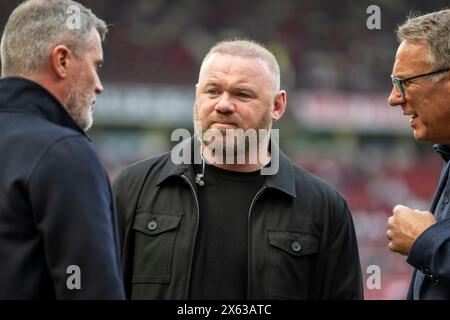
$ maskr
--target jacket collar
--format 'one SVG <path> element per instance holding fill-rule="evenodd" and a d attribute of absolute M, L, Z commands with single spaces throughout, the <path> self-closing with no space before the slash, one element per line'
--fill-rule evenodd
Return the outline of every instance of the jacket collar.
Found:
<path fill-rule="evenodd" d="M 448 162 L 450 159 L 450 145 L 444 144 L 435 144 L 433 147 L 441 156 L 445 161 L 446 162 Z"/>
<path fill-rule="evenodd" d="M 296 199 L 295 172 L 294 165 L 275 143 L 271 143 L 272 148 L 271 149 L 272 154 L 278 152 L 279 158 L 279 167 L 277 172 L 273 175 L 268 175 L 265 182 L 265 186 L 269 188 L 273 188 L 285 193 Z M 184 150 L 188 150 L 190 144 L 191 160 L 191 164 L 174 164 L 169 154 L 168 158 L 164 167 L 162 170 L 157 182 L 157 186 L 170 177 L 185 175 L 194 186 L 195 184 L 195 175 L 193 163 L 202 163 L 198 161 L 194 162 L 194 158 L 200 159 L 199 151 L 200 149 L 199 142 L 195 137 L 191 137 L 190 139 L 180 142 L 179 147 Z"/>
<path fill-rule="evenodd" d="M 283 192 L 288 194 L 294 198 L 296 198 L 296 180 L 295 169 L 294 165 L 290 159 L 279 149 L 279 146 L 274 143 L 271 143 L 272 147 L 271 149 L 272 154 L 278 152 L 279 158 L 279 169 L 276 174 L 267 176 L 266 181 L 266 186 L 277 189 Z"/>
<path fill-rule="evenodd" d="M 55 124 L 75 130 L 87 137 L 89 139 L 86 134 L 75 122 L 65 109 L 59 102 L 50 92 L 40 85 L 27 79 L 15 77 L 10 77 L 6 78 L 0 79 L 0 112 L 6 110 L 16 112 L 32 113 Z"/>

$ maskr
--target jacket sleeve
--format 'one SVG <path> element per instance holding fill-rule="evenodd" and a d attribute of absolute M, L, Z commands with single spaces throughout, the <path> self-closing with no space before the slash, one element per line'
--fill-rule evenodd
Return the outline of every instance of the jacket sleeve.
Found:
<path fill-rule="evenodd" d="M 327 295 L 324 299 L 343 299 L 348 300 L 363 299 L 363 284 L 360 261 L 357 242 L 354 225 L 350 211 L 345 200 L 341 198 L 338 200 L 338 204 L 330 226 L 331 232 L 329 252 L 327 260 L 328 265 L 332 267 L 328 271 L 327 276 L 328 280 L 326 286 Z"/>
<path fill-rule="evenodd" d="M 36 226 L 42 238 L 49 274 L 53 281 L 55 293 L 58 299 L 124 299 L 124 293 L 121 277 L 115 216 L 111 190 L 105 171 L 89 142 L 83 136 L 70 136 L 59 139 L 48 148 L 36 164 L 28 180 L 28 188 Z"/>
<path fill-rule="evenodd" d="M 438 282 L 450 289 L 450 219 L 447 218 L 433 225 L 422 233 L 415 241 L 409 253 L 407 262 L 417 269 L 423 272 L 428 278 L 434 282 Z"/>

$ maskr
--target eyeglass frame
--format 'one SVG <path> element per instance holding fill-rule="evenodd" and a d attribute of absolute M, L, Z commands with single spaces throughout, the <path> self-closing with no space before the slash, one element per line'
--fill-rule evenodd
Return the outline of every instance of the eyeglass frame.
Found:
<path fill-rule="evenodd" d="M 441 69 L 422 74 L 413 76 L 411 77 L 404 78 L 400 78 L 392 74 L 391 73 L 391 78 L 393 86 L 399 89 L 399 90 L 403 97 L 405 97 L 406 93 L 405 92 L 404 84 L 406 81 L 410 81 L 418 78 L 432 75 L 444 72 L 446 72 L 450 71 L 450 68 L 444 68 L 446 69 Z"/>

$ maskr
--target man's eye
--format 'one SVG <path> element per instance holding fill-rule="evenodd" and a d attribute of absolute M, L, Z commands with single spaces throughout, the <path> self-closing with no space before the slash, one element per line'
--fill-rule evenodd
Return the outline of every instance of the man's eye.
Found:
<path fill-rule="evenodd" d="M 243 92 L 240 92 L 236 93 L 236 96 L 243 98 L 251 98 L 251 96 L 247 93 Z"/>
<path fill-rule="evenodd" d="M 403 85 L 405 86 L 409 86 L 411 84 L 411 80 L 403 80 Z"/>
<path fill-rule="evenodd" d="M 218 95 L 219 93 L 220 92 L 216 89 L 208 89 L 206 92 L 207 94 L 212 95 Z"/>

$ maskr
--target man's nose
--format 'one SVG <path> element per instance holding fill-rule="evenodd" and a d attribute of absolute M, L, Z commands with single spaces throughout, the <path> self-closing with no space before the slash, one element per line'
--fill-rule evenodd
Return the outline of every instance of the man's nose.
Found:
<path fill-rule="evenodd" d="M 100 80 L 101 79 L 97 79 L 96 83 L 96 87 L 95 91 L 97 95 L 98 93 L 98 95 L 102 93 L 104 90 L 104 89 Z"/>
<path fill-rule="evenodd" d="M 388 103 L 392 106 L 397 106 L 403 104 L 405 101 L 405 99 L 398 88 L 394 86 L 393 86 L 389 96 L 388 99 Z"/>
<path fill-rule="evenodd" d="M 215 110 L 220 113 L 233 113 L 235 110 L 235 106 L 229 93 L 225 92 L 221 95 L 221 96 L 219 100 L 215 106 Z"/>

